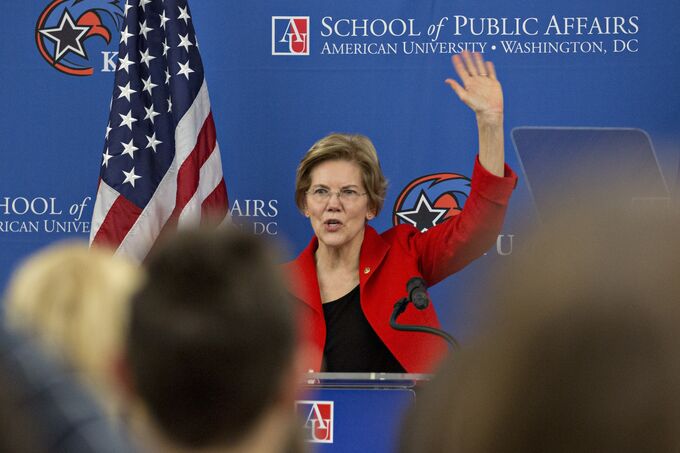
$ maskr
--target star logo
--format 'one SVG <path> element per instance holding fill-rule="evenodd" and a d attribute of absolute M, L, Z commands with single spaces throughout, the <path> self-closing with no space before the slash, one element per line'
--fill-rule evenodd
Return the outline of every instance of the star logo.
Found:
<path fill-rule="evenodd" d="M 91 27 L 89 26 L 80 26 L 76 25 L 69 11 L 65 9 L 62 14 L 58 27 L 39 29 L 39 33 L 55 43 L 55 50 L 54 61 L 55 63 L 62 59 L 67 53 L 72 52 L 81 57 L 88 59 L 87 54 L 83 44 L 85 38 Z"/>
<path fill-rule="evenodd" d="M 459 215 L 470 192 L 470 179 L 463 175 L 452 173 L 435 173 L 416 178 L 406 185 L 397 198 L 393 210 L 393 225 L 408 224 L 417 228 L 420 232 L 424 232 L 433 227 L 446 221 L 451 217 Z"/>
<path fill-rule="evenodd" d="M 396 212 L 397 216 L 416 227 L 419 231 L 424 232 L 430 228 L 437 225 L 445 214 L 448 212 L 448 209 L 438 208 L 433 207 L 431 202 L 424 191 L 421 191 L 418 198 L 417 206 L 412 210 L 405 210 Z"/>
<path fill-rule="evenodd" d="M 120 43 L 127 44 L 129 38 L 133 36 L 126 27 L 122 32 L 124 18 L 122 6 L 118 0 L 51 0 L 40 13 L 34 29 L 34 33 L 37 49 L 42 58 L 54 69 L 64 74 L 75 76 L 92 76 L 95 71 L 91 57 L 100 52 L 88 52 L 89 38 L 99 38 L 104 41 L 110 51 L 118 48 L 118 41 L 116 33 L 120 33 Z"/>

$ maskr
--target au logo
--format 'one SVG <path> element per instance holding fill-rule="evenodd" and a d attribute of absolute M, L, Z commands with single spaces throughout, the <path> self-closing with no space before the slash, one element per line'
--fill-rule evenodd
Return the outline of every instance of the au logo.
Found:
<path fill-rule="evenodd" d="M 123 9 L 118 0 L 53 0 L 41 13 L 35 27 L 35 36 L 36 44 L 41 55 L 50 65 L 62 73 L 78 76 L 88 76 L 93 74 L 94 70 L 90 62 L 88 51 L 89 42 L 91 38 L 100 38 L 100 44 L 109 45 L 112 41 L 112 35 L 120 30 L 124 17 Z"/>
<path fill-rule="evenodd" d="M 309 55 L 309 16 L 272 16 L 272 55 Z"/>
<path fill-rule="evenodd" d="M 333 419 L 334 405 L 333 401 L 296 401 L 296 408 L 297 412 L 304 422 L 305 436 L 306 440 L 313 443 L 333 443 Z"/>
<path fill-rule="evenodd" d="M 470 179 L 465 176 L 453 173 L 438 173 L 419 177 L 410 182 L 402 191 L 398 197 L 393 210 L 393 222 L 394 226 L 405 223 L 412 225 L 422 232 L 447 220 L 451 217 L 459 214 L 470 192 Z"/>

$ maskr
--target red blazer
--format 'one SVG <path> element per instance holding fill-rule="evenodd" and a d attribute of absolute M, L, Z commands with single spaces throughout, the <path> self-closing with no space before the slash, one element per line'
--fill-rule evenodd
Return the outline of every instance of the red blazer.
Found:
<path fill-rule="evenodd" d="M 379 234 L 370 226 L 366 226 L 360 253 L 360 302 L 366 318 L 379 337 L 407 372 L 429 373 L 448 350 L 445 341 L 430 334 L 398 331 L 391 328 L 389 322 L 395 301 L 406 296 L 406 282 L 412 277 L 421 275 L 430 286 L 459 270 L 482 254 L 494 243 L 501 228 L 510 194 L 516 185 L 517 176 L 506 164 L 504 177 L 498 177 L 485 170 L 477 159 L 474 167 L 470 194 L 460 214 L 422 233 L 410 225 L 399 225 Z M 312 363 L 314 371 L 320 371 L 326 335 L 326 329 L 316 271 L 314 256 L 319 240 L 315 237 L 295 260 L 283 266 L 293 282 L 292 292 L 302 302 L 301 315 L 302 335 L 316 346 Z M 432 305 L 421 312 L 410 305 L 399 319 L 400 323 L 439 327 L 439 321 Z"/>

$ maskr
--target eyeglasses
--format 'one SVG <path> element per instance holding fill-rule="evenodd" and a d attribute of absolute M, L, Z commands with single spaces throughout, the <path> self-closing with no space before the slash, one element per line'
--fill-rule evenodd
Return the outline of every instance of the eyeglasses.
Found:
<path fill-rule="evenodd" d="M 367 192 L 361 193 L 354 189 L 350 188 L 345 188 L 338 191 L 331 191 L 327 188 L 323 187 L 316 187 L 306 192 L 312 199 L 314 201 L 318 203 L 323 203 L 328 202 L 332 195 L 337 195 L 340 201 L 350 203 L 357 201 L 362 196 L 367 194 Z"/>

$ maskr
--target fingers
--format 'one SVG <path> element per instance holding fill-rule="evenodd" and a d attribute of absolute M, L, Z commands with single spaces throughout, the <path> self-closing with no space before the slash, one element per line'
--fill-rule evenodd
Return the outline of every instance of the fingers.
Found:
<path fill-rule="evenodd" d="M 476 52 L 472 53 L 465 51 L 458 55 L 454 55 L 452 59 L 456 72 L 465 85 L 471 77 L 484 76 L 488 76 L 495 79 L 496 77 L 495 69 L 492 63 L 484 61 L 483 56 L 479 53 Z"/>
<path fill-rule="evenodd" d="M 473 61 L 472 57 L 470 53 L 466 51 L 464 51 L 461 55 L 465 65 L 467 71 L 471 76 L 475 76 L 479 75 L 476 65 Z"/>
<path fill-rule="evenodd" d="M 486 69 L 482 55 L 476 52 L 472 54 L 472 55 L 478 75 L 483 76 L 487 76 L 488 74 L 488 70 Z"/>
<path fill-rule="evenodd" d="M 455 54 L 452 58 L 453 65 L 456 72 L 459 77 L 463 82 L 465 84 L 471 75 L 468 71 L 460 56 Z"/>
<path fill-rule="evenodd" d="M 487 70 L 489 77 L 495 80 L 497 80 L 497 78 L 494 64 L 492 62 L 488 61 L 486 62 L 485 62 Z"/>
<path fill-rule="evenodd" d="M 464 101 L 467 96 L 467 93 L 465 89 L 456 81 L 452 79 L 449 78 L 444 81 L 454 90 L 454 91 L 461 100 Z"/>

